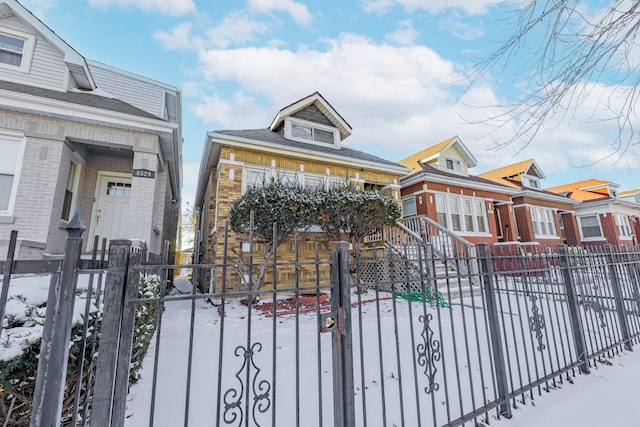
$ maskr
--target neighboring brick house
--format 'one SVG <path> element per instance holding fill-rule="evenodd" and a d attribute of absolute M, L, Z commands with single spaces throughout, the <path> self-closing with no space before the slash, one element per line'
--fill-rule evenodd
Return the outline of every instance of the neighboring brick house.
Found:
<path fill-rule="evenodd" d="M 399 179 L 410 170 L 397 164 L 366 153 L 345 147 L 343 142 L 352 132 L 350 125 L 317 91 L 316 92 L 280 110 L 267 128 L 247 130 L 224 130 L 207 133 L 199 174 L 195 203 L 196 208 L 200 210 L 201 216 L 198 227 L 202 234 L 201 250 L 202 262 L 222 262 L 224 229 L 230 208 L 248 187 L 261 184 L 266 177 L 273 177 L 309 187 L 342 185 L 347 181 L 363 189 L 377 189 L 390 193 L 399 203 L 400 191 Z M 324 240 L 323 236 L 307 233 L 299 246 L 300 260 L 310 260 L 315 251 L 315 242 Z M 294 260 L 293 242 L 289 241 L 282 244 L 278 252 L 278 260 L 284 262 Z M 228 246 L 241 253 L 242 242 L 247 242 L 247 236 L 231 233 Z M 278 285 L 290 285 L 294 274 L 293 269 L 280 269 L 278 275 Z M 239 274 L 229 273 L 227 287 L 234 288 L 240 287 Z M 300 272 L 301 281 L 313 276 L 315 272 L 305 272 L 303 267 Z M 202 276 L 199 286 L 206 289 L 215 282 L 205 283 Z M 326 247 L 322 247 L 323 255 L 326 259 Z M 227 254 L 240 257 L 243 253 Z M 271 277 L 264 283 L 269 286 Z"/>
<path fill-rule="evenodd" d="M 469 174 L 469 168 L 476 166 L 477 160 L 458 137 L 454 136 L 400 161 L 400 164 L 412 169 L 411 173 L 400 180 L 403 206 L 403 216 L 424 215 L 472 243 L 493 243 L 516 240 L 515 220 L 510 197 L 517 192 L 514 188 L 493 182 L 487 179 Z"/>
<path fill-rule="evenodd" d="M 591 179 L 548 188 L 549 191 L 566 196 L 581 202 L 576 208 L 581 244 L 586 245 L 601 244 L 608 243 L 614 245 L 629 245 L 638 243 L 637 237 L 640 233 L 640 205 L 637 200 L 619 196 L 618 189 L 619 185 L 608 181 L 596 179 Z"/>
<path fill-rule="evenodd" d="M 93 237 L 140 239 L 145 242 L 151 252 L 160 253 L 164 240 L 175 241 L 181 190 L 181 95 L 179 89 L 96 62 L 87 60 L 15 0 L 1 0 L 0 6 L 0 146 L 3 155 L 0 159 L 0 258 L 4 255 L 11 230 L 18 230 L 18 258 L 28 258 L 62 254 L 66 235 L 65 227 L 77 209 L 87 229 L 83 236 L 86 250 L 93 248 Z"/>
<path fill-rule="evenodd" d="M 521 242 L 536 242 L 543 246 L 554 246 L 564 242 L 570 245 L 579 245 L 580 243 L 575 212 L 576 207 L 580 202 L 558 194 L 542 189 L 542 180 L 546 178 L 543 172 L 533 159 L 529 159 L 520 162 L 482 173 L 478 176 L 512 188 L 517 191 L 511 194 L 512 207 L 515 213 L 518 239 Z"/>

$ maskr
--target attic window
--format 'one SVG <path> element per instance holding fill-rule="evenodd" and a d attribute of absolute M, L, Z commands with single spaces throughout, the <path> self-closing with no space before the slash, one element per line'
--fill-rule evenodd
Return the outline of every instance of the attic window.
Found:
<path fill-rule="evenodd" d="M 338 135 L 338 131 L 336 128 L 296 119 L 289 118 L 285 120 L 285 137 L 289 139 L 296 140 L 302 142 L 307 142 L 324 145 L 336 145 L 339 140 Z"/>
<path fill-rule="evenodd" d="M 0 32 L 0 66 L 4 68 L 18 69 L 24 72 L 28 72 L 30 66 L 34 43 L 34 36 L 21 33 L 6 29 Z"/>
<path fill-rule="evenodd" d="M 446 168 L 457 172 L 461 172 L 461 162 L 456 160 L 448 159 L 446 159 Z"/>

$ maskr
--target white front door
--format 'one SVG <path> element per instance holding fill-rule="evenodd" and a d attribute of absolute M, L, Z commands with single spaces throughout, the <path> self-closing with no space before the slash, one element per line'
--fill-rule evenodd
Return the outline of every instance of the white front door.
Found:
<path fill-rule="evenodd" d="M 112 239 L 127 238 L 127 226 L 129 213 L 131 189 L 131 177 L 123 174 L 117 174 L 99 173 L 98 178 L 96 194 L 96 202 L 93 213 L 92 220 L 92 231 L 91 236 L 99 236 L 101 242 L 103 238 Z"/>

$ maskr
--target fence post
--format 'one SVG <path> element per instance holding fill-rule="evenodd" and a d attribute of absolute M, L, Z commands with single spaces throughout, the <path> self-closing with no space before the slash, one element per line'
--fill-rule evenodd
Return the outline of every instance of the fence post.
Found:
<path fill-rule="evenodd" d="M 137 298 L 140 281 L 140 272 L 139 267 L 142 263 L 146 251 L 130 254 L 128 270 L 126 281 L 126 287 L 124 293 L 124 300 L 122 312 L 122 320 L 118 345 L 118 356 L 115 375 L 115 383 L 113 393 L 114 398 L 111 421 L 110 427 L 124 426 L 126 411 L 126 400 L 128 392 L 132 350 L 136 312 L 136 305 L 130 302 Z"/>
<path fill-rule="evenodd" d="M 82 247 L 82 235 L 86 228 L 81 219 L 78 211 L 66 227 L 67 236 L 61 268 L 61 272 L 54 286 L 50 287 L 47 303 L 44 326 L 40 346 L 40 351 L 30 426 L 35 427 L 60 425 L 69 353 L 77 277 L 77 269 Z"/>
<path fill-rule="evenodd" d="M 350 284 L 349 265 L 349 242 L 337 242 L 337 250 L 331 253 L 331 302 L 332 312 L 337 319 L 338 327 L 333 330 L 332 340 L 333 358 L 334 427 L 349 427 L 355 425 L 354 383 L 353 366 Z"/>
<path fill-rule="evenodd" d="M 97 363 L 95 384 L 91 415 L 91 427 L 97 427 L 111 426 L 112 411 L 118 354 L 118 348 L 120 333 L 127 272 L 132 242 L 128 240 L 110 240 L 108 266 L 103 299 L 103 313 L 101 325 L 99 350 Z"/>
<path fill-rule="evenodd" d="M 561 244 L 557 246 L 560 265 L 563 275 L 569 313 L 571 321 L 574 343 L 576 350 L 578 360 L 581 360 L 580 371 L 586 374 L 590 373 L 588 355 L 585 342 L 584 330 L 581 317 L 579 312 L 574 280 L 570 270 L 571 268 L 567 249 L 567 245 Z"/>
<path fill-rule="evenodd" d="M 8 293 L 15 254 L 15 250 L 17 242 L 17 238 L 18 230 L 12 230 L 11 233 L 6 260 L 4 264 L 2 287 L 0 294 L 0 336 L 1 334 L 6 304 L 8 297 Z"/>
<path fill-rule="evenodd" d="M 605 248 L 606 257 L 614 296 L 614 300 L 616 305 L 616 310 L 620 325 L 623 340 L 625 341 L 625 348 L 629 351 L 633 351 L 626 314 L 626 311 L 619 278 L 616 271 L 613 254 L 613 247 L 608 243 Z"/>
<path fill-rule="evenodd" d="M 507 375 L 504 349 L 498 316 L 498 309 L 496 299 L 496 292 L 493 282 L 493 272 L 490 255 L 487 244 L 483 243 L 477 245 L 481 266 L 481 272 L 484 291 L 485 302 L 487 306 L 487 313 L 489 324 L 494 367 L 496 376 L 496 383 L 498 390 L 498 398 L 504 402 L 500 404 L 500 412 L 507 418 L 512 418 L 511 406 L 509 400 L 508 380 Z"/>

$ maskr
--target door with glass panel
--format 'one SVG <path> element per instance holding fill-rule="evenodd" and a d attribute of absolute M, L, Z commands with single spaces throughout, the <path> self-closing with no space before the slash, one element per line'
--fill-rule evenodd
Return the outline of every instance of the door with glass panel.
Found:
<path fill-rule="evenodd" d="M 96 236 L 110 240 L 112 239 L 127 238 L 127 228 L 130 204 L 131 186 L 131 177 L 126 175 L 101 173 L 98 177 L 96 196 L 96 201 L 92 217 L 92 230 L 91 237 Z"/>

